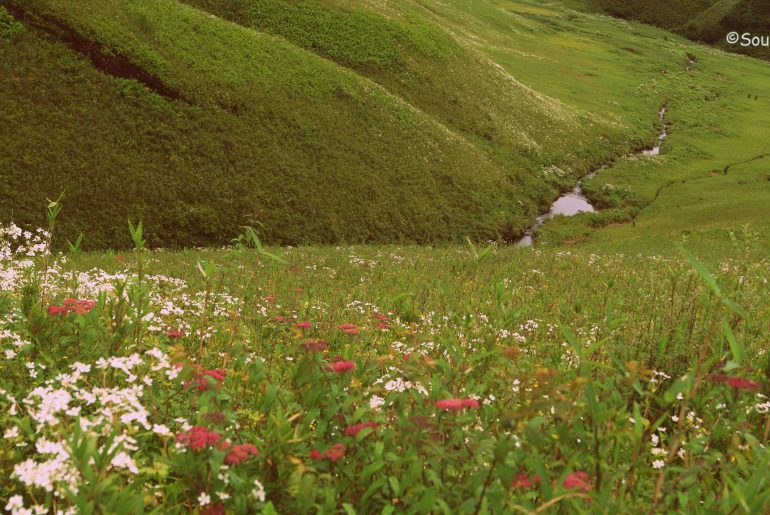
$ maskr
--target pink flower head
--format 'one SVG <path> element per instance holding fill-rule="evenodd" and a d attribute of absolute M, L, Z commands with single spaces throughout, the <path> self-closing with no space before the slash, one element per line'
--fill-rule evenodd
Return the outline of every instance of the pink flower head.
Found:
<path fill-rule="evenodd" d="M 49 306 L 47 311 L 49 316 L 55 316 L 65 314 L 67 313 L 67 309 L 65 307 L 52 305 L 53 306 Z"/>
<path fill-rule="evenodd" d="M 213 446 L 220 442 L 221 436 L 218 432 L 210 431 L 204 426 L 194 426 L 189 431 L 180 433 L 176 435 L 176 442 L 189 447 L 194 451 L 199 451 L 209 446 Z"/>
<path fill-rule="evenodd" d="M 63 307 L 69 312 L 73 312 L 79 314 L 84 314 L 92 310 L 97 304 L 97 302 L 93 300 L 81 299 L 68 298 L 64 300 Z"/>
<path fill-rule="evenodd" d="M 590 478 L 586 472 L 582 471 L 577 471 L 567 475 L 563 482 L 563 487 L 571 489 L 577 489 L 584 493 L 592 489 Z"/>
<path fill-rule="evenodd" d="M 732 388 L 736 389 L 761 390 L 761 384 L 757 382 L 748 379 L 737 377 L 728 377 L 727 382 Z"/>
<path fill-rule="evenodd" d="M 356 324 L 349 323 L 345 323 L 338 326 L 338 328 L 344 332 L 345 333 L 351 335 L 355 335 L 359 334 L 359 329 L 356 325 Z"/>
<path fill-rule="evenodd" d="M 327 342 L 320 340 L 309 340 L 302 344 L 302 346 L 306 351 L 311 352 L 321 352 L 327 348 Z"/>
<path fill-rule="evenodd" d="M 347 371 L 355 369 L 357 367 L 353 361 L 335 361 L 337 362 L 330 363 L 329 366 L 334 373 L 343 373 Z"/>
<path fill-rule="evenodd" d="M 517 489 L 533 489 L 536 485 L 540 485 L 541 481 L 539 474 L 531 477 L 526 473 L 518 473 L 515 477 L 511 484 L 511 487 Z"/>
<path fill-rule="evenodd" d="M 310 458 L 316 461 L 325 460 L 329 460 L 335 462 L 342 458 L 346 452 L 346 448 L 344 444 L 335 444 L 328 449 L 322 453 L 318 449 L 313 449 L 310 454 Z"/>
<path fill-rule="evenodd" d="M 324 453 L 324 457 L 329 460 L 335 462 L 342 458 L 345 454 L 346 448 L 344 444 L 336 444 L 331 447 Z"/>
<path fill-rule="evenodd" d="M 247 460 L 252 456 L 258 456 L 258 450 L 253 444 L 247 443 L 234 446 L 228 453 L 225 458 L 225 463 L 229 465 L 236 465 Z"/>
<path fill-rule="evenodd" d="M 295 324 L 295 327 L 299 329 L 308 329 L 313 325 L 308 321 L 307 320 L 305 321 L 299 322 Z"/>
<path fill-rule="evenodd" d="M 354 437 L 360 432 L 366 428 L 372 428 L 373 430 L 377 428 L 378 424 L 374 422 L 366 422 L 364 423 L 359 423 L 346 428 L 345 433 L 344 431 L 345 436 L 350 436 Z"/>
<path fill-rule="evenodd" d="M 473 399 L 450 398 L 450 399 L 439 400 L 434 404 L 439 408 L 448 411 L 457 411 L 468 408 L 479 408 L 479 402 Z"/>
<path fill-rule="evenodd" d="M 710 376 L 710 380 L 716 383 L 721 382 L 725 382 L 734 389 L 738 390 L 742 389 L 751 390 L 760 390 L 762 385 L 760 383 L 744 378 L 720 374 Z"/>
<path fill-rule="evenodd" d="M 185 332 L 181 330 L 167 330 L 166 335 L 170 338 L 176 339 L 185 337 L 186 336 Z"/>

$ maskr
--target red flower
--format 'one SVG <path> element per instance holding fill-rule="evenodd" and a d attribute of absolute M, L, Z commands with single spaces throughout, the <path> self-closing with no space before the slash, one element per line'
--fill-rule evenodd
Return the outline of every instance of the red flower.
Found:
<path fill-rule="evenodd" d="M 212 386 L 208 378 L 210 377 L 214 379 L 218 382 L 222 382 L 226 378 L 227 372 L 221 369 L 213 369 L 209 370 L 197 365 L 193 365 L 195 371 L 193 377 L 185 386 L 189 388 L 195 386 L 195 389 L 199 391 L 208 391 Z"/>
<path fill-rule="evenodd" d="M 252 444 L 247 443 L 234 446 L 226 456 L 225 459 L 225 463 L 229 465 L 236 465 L 247 460 L 252 456 L 258 456 L 258 449 Z"/>
<path fill-rule="evenodd" d="M 563 484 L 565 488 L 573 489 L 577 489 L 584 493 L 592 489 L 590 479 L 587 473 L 583 471 L 577 471 L 570 474 L 564 479 Z"/>
<path fill-rule="evenodd" d="M 186 336 L 185 332 L 181 330 L 167 330 L 166 335 L 170 338 L 181 338 Z"/>
<path fill-rule="evenodd" d="M 275 301 L 275 296 L 271 294 L 266 297 L 267 302 L 272 303 L 276 302 Z"/>
<path fill-rule="evenodd" d="M 218 503 L 205 506 L 200 511 L 201 515 L 225 515 L 226 513 L 225 507 L 223 503 Z"/>
<path fill-rule="evenodd" d="M 97 302 L 93 300 L 77 299 L 72 298 L 68 298 L 64 300 L 63 307 L 69 312 L 73 312 L 81 315 L 86 313 L 92 310 L 97 304 Z"/>
<path fill-rule="evenodd" d="M 388 331 L 390 328 L 390 326 L 386 323 L 382 323 L 382 322 L 378 324 L 378 328 L 384 331 Z"/>
<path fill-rule="evenodd" d="M 50 316 L 73 313 L 79 314 L 83 315 L 92 310 L 97 304 L 97 302 L 93 300 L 68 298 L 63 301 L 63 306 L 49 306 L 48 313 Z"/>
<path fill-rule="evenodd" d="M 346 448 L 344 444 L 336 444 L 331 447 L 324 453 L 324 457 L 331 461 L 335 462 L 342 458 L 345 454 Z"/>
<path fill-rule="evenodd" d="M 357 367 L 353 361 L 338 361 L 329 364 L 329 367 L 336 373 L 343 373 L 347 371 L 355 369 Z"/>
<path fill-rule="evenodd" d="M 338 328 L 347 334 L 351 335 L 355 335 L 359 334 L 359 330 L 356 324 L 346 323 L 338 326 Z"/>
<path fill-rule="evenodd" d="M 201 426 L 194 426 L 189 431 L 180 433 L 176 435 L 176 442 L 188 446 L 194 451 L 199 451 L 208 446 L 213 446 L 220 442 L 221 438 L 220 434 L 209 430 L 205 427 Z"/>
<path fill-rule="evenodd" d="M 310 458 L 316 461 L 325 460 L 329 460 L 335 462 L 342 458 L 346 452 L 346 448 L 344 444 L 335 444 L 328 449 L 322 453 L 318 449 L 313 449 L 310 454 Z"/>
<path fill-rule="evenodd" d="M 759 383 L 748 379 L 720 374 L 716 375 L 712 375 L 709 379 L 714 383 L 725 382 L 731 387 L 735 389 L 760 390 L 762 385 Z"/>
<path fill-rule="evenodd" d="M 67 309 L 65 307 L 61 306 L 52 306 L 54 305 L 48 307 L 48 315 L 50 316 L 54 316 L 58 315 L 65 314 L 67 313 Z"/>
<path fill-rule="evenodd" d="M 729 377 L 725 380 L 732 388 L 736 389 L 761 390 L 761 384 L 757 382 L 748 379 L 737 377 Z"/>
<path fill-rule="evenodd" d="M 531 489 L 540 484 L 541 482 L 539 475 L 530 478 L 527 473 L 518 473 L 511 484 L 511 488 L 522 489 Z"/>
<path fill-rule="evenodd" d="M 310 340 L 302 344 L 302 346 L 306 351 L 313 352 L 318 352 L 322 351 L 327 348 L 327 342 L 320 340 Z"/>
<path fill-rule="evenodd" d="M 294 324 L 296 325 L 294 326 L 299 329 L 308 329 L 313 325 L 308 321 L 305 321 Z"/>
<path fill-rule="evenodd" d="M 383 315 L 377 312 L 375 312 L 371 315 L 376 319 L 377 319 L 382 322 L 385 322 L 389 321 L 389 317 L 385 315 Z"/>
<path fill-rule="evenodd" d="M 361 431 L 366 428 L 370 428 L 375 429 L 378 427 L 378 424 L 374 422 L 367 422 L 363 423 L 359 423 L 349 427 L 344 432 L 345 436 L 350 436 L 354 437 Z"/>
<path fill-rule="evenodd" d="M 479 402 L 473 399 L 449 398 L 451 399 L 440 400 L 435 403 L 436 407 L 445 410 L 450 411 L 448 410 L 456 411 L 461 410 L 467 408 L 479 408 Z"/>

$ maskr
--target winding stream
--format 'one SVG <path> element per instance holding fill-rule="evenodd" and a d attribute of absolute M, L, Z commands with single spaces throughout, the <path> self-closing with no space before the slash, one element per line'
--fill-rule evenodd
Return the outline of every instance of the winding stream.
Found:
<path fill-rule="evenodd" d="M 538 216 L 533 224 L 519 241 L 516 245 L 523 246 L 531 246 L 534 241 L 533 237 L 535 232 L 545 223 L 545 221 L 558 215 L 571 216 L 581 212 L 594 212 L 596 211 L 582 192 L 582 181 L 586 179 L 591 179 L 600 171 L 609 167 L 609 165 L 604 163 L 601 167 L 592 171 L 577 182 L 573 190 L 562 195 L 553 203 L 548 211 Z M 663 128 L 661 133 L 658 138 L 658 144 L 651 148 L 642 150 L 639 154 L 649 156 L 655 156 L 660 154 L 661 147 L 664 141 L 668 137 L 666 124 L 663 123 Z M 668 108 L 664 107 L 659 112 L 659 120 L 663 122 Z"/>

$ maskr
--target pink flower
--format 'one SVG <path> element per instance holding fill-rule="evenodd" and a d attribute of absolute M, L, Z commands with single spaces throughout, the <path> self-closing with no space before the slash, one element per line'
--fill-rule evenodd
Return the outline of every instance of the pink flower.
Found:
<path fill-rule="evenodd" d="M 67 309 L 65 308 L 66 307 L 53 305 L 48 307 L 48 315 L 51 316 L 55 316 L 65 314 L 67 313 Z"/>
<path fill-rule="evenodd" d="M 320 340 L 309 340 L 302 344 L 302 346 L 306 351 L 311 352 L 318 352 L 322 351 L 327 348 L 327 342 Z"/>
<path fill-rule="evenodd" d="M 737 377 L 729 377 L 725 380 L 732 388 L 736 389 L 759 390 L 761 389 L 761 384 L 757 382 L 748 379 Z"/>
<path fill-rule="evenodd" d="M 253 444 L 247 443 L 234 446 L 228 453 L 225 458 L 225 463 L 229 465 L 236 465 L 247 460 L 252 456 L 258 456 L 258 450 Z"/>
<path fill-rule="evenodd" d="M 748 379 L 720 374 L 710 376 L 709 380 L 715 383 L 726 382 L 731 387 L 735 389 L 760 390 L 762 385 L 759 383 Z"/>
<path fill-rule="evenodd" d="M 329 460 L 335 462 L 342 458 L 346 452 L 346 448 L 344 444 L 335 444 L 328 449 L 322 453 L 318 449 L 313 449 L 310 454 L 310 458 L 316 461 L 325 460 Z"/>
<path fill-rule="evenodd" d="M 313 325 L 308 321 L 301 321 L 303 322 L 296 323 L 295 326 L 296 328 L 301 329 L 308 329 Z"/>
<path fill-rule="evenodd" d="M 92 300 L 68 298 L 63 301 L 63 306 L 49 306 L 48 313 L 50 316 L 73 313 L 84 315 L 93 309 L 97 305 L 97 301 Z"/>
<path fill-rule="evenodd" d="M 343 373 L 347 371 L 355 369 L 357 367 L 353 361 L 338 361 L 329 364 L 329 367 L 336 373 Z"/>
<path fill-rule="evenodd" d="M 180 433 L 176 435 L 176 442 L 187 446 L 194 451 L 199 451 L 208 446 L 213 446 L 220 442 L 221 438 L 220 434 L 209 430 L 205 427 L 201 426 L 194 426 L 189 431 Z"/>
<path fill-rule="evenodd" d="M 358 433 L 366 428 L 370 428 L 375 429 L 378 427 L 378 424 L 374 422 L 366 422 L 364 423 L 359 423 L 346 428 L 345 433 L 344 431 L 345 436 L 350 436 L 355 437 Z"/>
<path fill-rule="evenodd" d="M 449 411 L 458 411 L 467 408 L 478 408 L 479 404 L 477 400 L 471 399 L 450 398 L 450 399 L 439 400 L 435 404 L 438 408 Z"/>
<path fill-rule="evenodd" d="M 518 473 L 515 477 L 511 484 L 511 487 L 517 489 L 533 489 L 536 485 L 540 485 L 541 481 L 540 477 L 536 475 L 530 478 L 528 474 L 524 473 Z"/>
<path fill-rule="evenodd" d="M 97 304 L 97 301 L 92 300 L 68 298 L 64 300 L 63 307 L 66 308 L 67 312 L 73 312 L 81 315 L 86 313 L 92 310 Z"/>
<path fill-rule="evenodd" d="M 349 323 L 345 323 L 338 326 L 338 328 L 347 334 L 351 335 L 355 335 L 359 334 L 359 329 L 356 325 L 356 324 Z"/>
<path fill-rule="evenodd" d="M 584 493 L 592 489 L 590 479 L 587 473 L 583 471 L 577 471 L 570 474 L 564 479 L 563 484 L 565 488 L 573 489 L 577 489 Z"/>
<path fill-rule="evenodd" d="M 336 444 L 331 447 L 324 453 L 324 457 L 329 460 L 335 462 L 342 458 L 345 454 L 346 448 L 344 444 Z"/>
<path fill-rule="evenodd" d="M 181 338 L 185 336 L 186 336 L 185 332 L 181 330 L 167 330 L 166 335 L 170 338 L 175 338 L 173 339 Z"/>

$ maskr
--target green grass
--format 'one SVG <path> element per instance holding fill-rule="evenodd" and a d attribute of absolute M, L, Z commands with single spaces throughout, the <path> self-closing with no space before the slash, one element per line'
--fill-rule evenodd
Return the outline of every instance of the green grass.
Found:
<path fill-rule="evenodd" d="M 766 298 L 768 260 L 750 241 L 735 241 L 729 259 L 695 251 L 705 264 L 685 255 L 596 255 L 587 250 L 394 246 L 270 248 L 285 264 L 249 248 L 176 252 L 93 253 L 34 258 L 30 267 L 25 252 L 2 260 L 0 303 L 0 414 L 5 436 L 0 444 L 1 498 L 4 505 L 17 494 L 25 504 L 132 513 L 204 513 L 223 502 L 231 513 L 401 512 L 428 513 L 498 513 L 555 507 L 572 512 L 686 511 L 757 512 L 768 502 L 767 403 L 769 308 Z M 52 460 L 50 446 L 59 446 L 57 466 L 70 472 L 77 491 L 55 478 L 50 496 L 31 482 L 49 473 L 24 474 L 25 467 Z M 223 441 L 258 448 L 241 462 L 221 467 L 230 451 L 217 445 Z M 220 442 L 195 448 L 186 440 L 187 424 L 213 432 Z M 464 411 L 442 411 L 438 401 L 455 398 L 472 402 Z M 329 366 L 340 359 L 354 363 L 353 370 L 335 374 Z M 344 452 L 334 461 L 322 458 L 327 451 L 341 445 Z M 361 422 L 376 425 L 355 436 L 347 431 Z M 79 298 L 82 314 L 59 312 Z M 127 457 L 115 465 L 112 444 Z M 584 477 L 582 492 L 566 478 Z M 730 388 L 720 377 L 728 378 L 746 386 Z"/>

